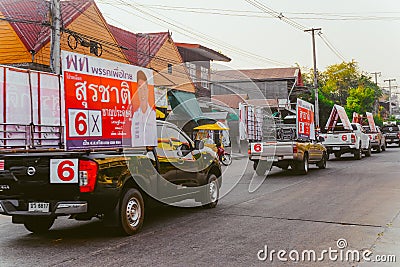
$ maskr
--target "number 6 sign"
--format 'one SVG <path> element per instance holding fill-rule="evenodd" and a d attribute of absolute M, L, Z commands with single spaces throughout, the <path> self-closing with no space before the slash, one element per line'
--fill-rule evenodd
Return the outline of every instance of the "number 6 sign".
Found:
<path fill-rule="evenodd" d="M 78 183 L 78 159 L 51 159 L 50 162 L 50 183 Z"/>
<path fill-rule="evenodd" d="M 263 151 L 263 144 L 261 143 L 251 143 L 251 153 L 262 153 Z"/>

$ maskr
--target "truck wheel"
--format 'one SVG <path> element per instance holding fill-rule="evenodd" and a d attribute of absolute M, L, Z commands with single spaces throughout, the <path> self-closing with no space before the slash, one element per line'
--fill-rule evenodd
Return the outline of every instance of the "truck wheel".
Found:
<path fill-rule="evenodd" d="M 370 157 L 372 154 L 371 149 L 371 145 L 369 145 L 369 146 L 366 152 L 365 151 L 365 156 L 368 157 Z"/>
<path fill-rule="evenodd" d="M 385 142 L 382 146 L 382 151 L 386 151 L 386 144 Z"/>
<path fill-rule="evenodd" d="M 302 175 L 306 175 L 308 173 L 309 167 L 308 155 L 306 154 L 305 154 L 303 159 L 304 160 L 298 163 L 298 167 L 297 169 L 298 173 Z"/>
<path fill-rule="evenodd" d="M 259 161 L 256 167 L 256 171 L 255 169 L 257 175 L 259 176 L 263 176 L 267 170 L 268 168 L 268 162 L 264 161 Z"/>
<path fill-rule="evenodd" d="M 144 217 L 144 201 L 142 195 L 139 190 L 133 188 L 129 188 L 125 193 L 121 201 L 120 208 L 120 229 L 122 234 L 128 235 L 132 235 L 138 233 L 141 229 L 143 225 Z"/>
<path fill-rule="evenodd" d="M 253 161 L 253 169 L 256 171 L 259 161 L 257 160 L 255 161 Z"/>
<path fill-rule="evenodd" d="M 341 159 L 341 154 L 337 152 L 335 154 L 334 152 L 335 158 L 339 159 L 340 157 Z"/>
<path fill-rule="evenodd" d="M 354 159 L 359 160 L 362 158 L 362 149 L 360 145 L 359 149 L 354 152 Z"/>
<path fill-rule="evenodd" d="M 40 216 L 30 216 L 25 219 L 24 225 L 27 230 L 33 233 L 38 234 L 46 232 L 51 228 L 55 220 L 55 218 L 54 217 Z"/>
<path fill-rule="evenodd" d="M 205 195 L 205 201 L 204 201 L 202 206 L 205 208 L 215 208 L 217 205 L 219 197 L 219 185 L 217 177 L 213 174 L 211 174 L 208 179 L 208 182 L 206 186 Z"/>
<path fill-rule="evenodd" d="M 317 163 L 317 166 L 321 169 L 326 169 L 327 161 L 327 155 L 324 153 L 320 162 Z"/>

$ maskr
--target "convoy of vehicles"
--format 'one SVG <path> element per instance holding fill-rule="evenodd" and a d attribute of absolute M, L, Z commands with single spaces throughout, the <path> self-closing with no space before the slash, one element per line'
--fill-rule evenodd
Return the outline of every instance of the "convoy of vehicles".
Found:
<path fill-rule="evenodd" d="M 345 129 L 342 124 L 338 124 L 334 127 L 326 132 L 321 136 L 325 139 L 323 143 L 327 150 L 328 155 L 334 154 L 336 158 L 340 158 L 344 153 L 350 153 L 354 155 L 354 158 L 358 160 L 362 158 L 363 152 L 367 157 L 371 156 L 371 146 L 370 139 L 361 125 L 357 123 L 351 123 L 352 130 Z"/>
<path fill-rule="evenodd" d="M 46 73 L 28 71 L 0 65 L 4 80 L 3 89 L 5 97 L 3 104 L 4 115 L 0 124 L 0 214 L 11 216 L 13 223 L 22 224 L 32 233 L 42 233 L 51 228 L 56 218 L 66 216 L 78 220 L 89 220 L 94 217 L 102 219 L 107 226 L 113 226 L 123 234 L 131 235 L 140 231 L 143 225 L 145 212 L 150 202 L 154 201 L 176 206 L 181 201 L 190 199 L 207 208 L 214 208 L 218 203 L 222 177 L 221 164 L 230 165 L 233 157 L 222 146 L 229 146 L 228 128 L 220 123 L 202 125 L 194 128 L 193 140 L 174 124 L 156 120 L 154 98 L 149 98 L 152 70 L 90 57 L 63 51 L 63 77 Z M 371 148 L 385 151 L 386 145 L 395 142 L 400 145 L 400 132 L 397 126 L 384 126 L 381 131 L 367 133 L 359 123 L 350 123 L 342 107 L 335 105 L 325 134 L 319 135 L 314 126 L 314 105 L 298 98 L 295 116 L 288 116 L 288 121 L 263 125 L 262 109 L 248 106 L 240 109 L 240 138 L 246 134 L 250 141 L 249 159 L 254 162 L 254 169 L 259 176 L 274 166 L 284 169 L 290 168 L 300 174 L 307 174 L 311 163 L 324 170 L 331 153 L 338 157 L 345 153 L 352 153 L 356 159 L 361 159 L 362 155 L 371 156 Z M 101 77 L 90 68 L 78 67 L 77 61 L 101 67 L 117 67 L 125 72 L 137 74 L 120 77 Z M 336 124 L 339 114 L 346 125 Z M 22 101 L 16 101 L 9 96 L 21 96 Z M 32 87 L 31 79 L 38 81 L 38 86 Z M 108 92 L 111 83 L 115 85 Z M 136 97 L 137 90 L 142 97 Z"/>

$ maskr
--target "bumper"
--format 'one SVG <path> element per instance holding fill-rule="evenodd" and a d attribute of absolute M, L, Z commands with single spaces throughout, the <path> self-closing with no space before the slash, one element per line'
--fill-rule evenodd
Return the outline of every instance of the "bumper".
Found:
<path fill-rule="evenodd" d="M 263 161 L 276 162 L 286 160 L 296 160 L 296 159 L 293 155 L 289 156 L 274 156 L 254 155 L 250 155 L 249 158 L 252 161 Z"/>
<path fill-rule="evenodd" d="M 390 143 L 388 144 L 395 143 L 399 143 L 400 141 L 400 139 L 398 138 L 391 138 L 387 137 L 386 139 L 386 143 Z"/>
<path fill-rule="evenodd" d="M 356 148 L 356 146 L 354 145 L 342 145 L 338 146 L 332 145 L 325 145 L 328 154 L 337 153 L 343 154 L 346 153 L 353 153 L 353 152 Z"/>
<path fill-rule="evenodd" d="M 22 201 L 18 200 L 0 200 L 0 214 L 8 215 L 11 216 L 15 215 L 26 216 L 56 216 L 78 214 L 83 213 L 87 213 L 88 209 L 88 203 L 85 201 L 68 201 L 50 202 L 49 212 L 34 212 L 28 211 L 27 206 L 27 202 Z"/>

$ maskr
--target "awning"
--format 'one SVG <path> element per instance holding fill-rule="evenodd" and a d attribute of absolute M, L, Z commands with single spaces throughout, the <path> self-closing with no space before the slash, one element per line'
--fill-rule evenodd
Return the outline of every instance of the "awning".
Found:
<path fill-rule="evenodd" d="M 169 101 L 175 118 L 177 118 L 180 120 L 193 120 L 197 121 L 204 118 L 204 117 L 198 102 L 194 94 L 192 93 L 174 90 L 170 90 L 169 93 Z"/>
<path fill-rule="evenodd" d="M 216 123 L 214 124 L 208 124 L 199 126 L 193 129 L 196 130 L 215 130 L 220 131 L 225 130 L 229 130 L 229 128 L 225 127 L 223 127 L 219 125 Z"/>

